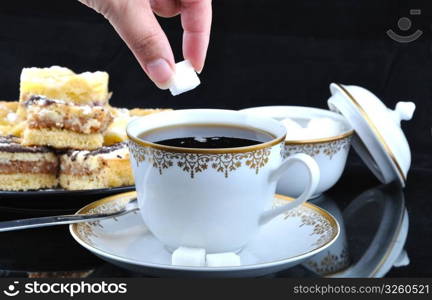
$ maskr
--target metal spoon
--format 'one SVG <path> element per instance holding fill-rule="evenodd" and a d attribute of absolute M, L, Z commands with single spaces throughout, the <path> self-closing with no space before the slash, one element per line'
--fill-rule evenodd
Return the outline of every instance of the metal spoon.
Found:
<path fill-rule="evenodd" d="M 67 215 L 33 218 L 16 220 L 6 221 L 0 222 L 0 232 L 19 230 L 25 229 L 68 224 L 84 222 L 90 222 L 114 217 L 118 217 L 135 211 L 139 210 L 137 199 L 133 198 L 120 210 L 116 212 L 109 213 L 89 214 L 83 214 Z"/>

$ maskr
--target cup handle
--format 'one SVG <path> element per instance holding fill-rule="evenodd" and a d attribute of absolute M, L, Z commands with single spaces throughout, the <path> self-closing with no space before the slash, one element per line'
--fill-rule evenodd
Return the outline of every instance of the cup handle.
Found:
<path fill-rule="evenodd" d="M 287 211 L 292 209 L 300 205 L 306 201 L 312 196 L 315 191 L 320 179 L 320 171 L 318 166 L 314 159 L 310 156 L 302 153 L 298 153 L 287 158 L 270 176 L 270 181 L 277 181 L 290 166 L 295 162 L 299 162 L 303 163 L 306 167 L 308 171 L 309 182 L 306 188 L 302 194 L 297 198 L 293 201 L 285 205 L 272 209 L 265 211 L 261 216 L 259 220 L 259 225 L 263 225 L 280 214 Z"/>

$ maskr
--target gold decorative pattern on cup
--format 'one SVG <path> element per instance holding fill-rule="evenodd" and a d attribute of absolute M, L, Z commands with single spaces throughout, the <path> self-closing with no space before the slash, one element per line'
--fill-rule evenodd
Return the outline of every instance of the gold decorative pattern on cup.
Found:
<path fill-rule="evenodd" d="M 190 174 L 193 179 L 195 175 L 211 168 L 219 172 L 224 174 L 225 178 L 228 178 L 229 174 L 244 165 L 255 171 L 256 175 L 268 162 L 271 151 L 271 148 L 261 148 L 253 151 L 241 153 L 222 153 L 218 154 L 214 153 L 191 153 L 166 151 L 151 147 L 144 147 L 130 140 L 129 147 L 132 154 L 138 165 L 144 161 L 148 162 L 162 174 L 163 170 L 176 166 L 182 170 Z"/>
<path fill-rule="evenodd" d="M 285 144 L 285 150 L 283 156 L 285 158 L 298 153 L 304 153 L 309 155 L 313 157 L 320 154 L 323 154 L 332 159 L 334 155 L 343 149 L 348 150 L 350 146 L 350 143 L 352 136 L 348 136 L 338 140 L 327 142 L 319 143 L 315 143 L 307 144 L 309 143 L 301 144 Z"/>

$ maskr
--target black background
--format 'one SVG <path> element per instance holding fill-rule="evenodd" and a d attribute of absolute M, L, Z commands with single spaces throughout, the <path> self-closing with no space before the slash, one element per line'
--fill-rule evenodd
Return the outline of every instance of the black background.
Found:
<path fill-rule="evenodd" d="M 190 108 L 206 107 L 236 109 L 261 105 L 300 105 L 326 108 L 326 101 L 329 96 L 328 86 L 330 81 L 363 86 L 377 94 L 388 106 L 393 107 L 397 101 L 406 100 L 414 101 L 417 105 L 414 120 L 403 125 L 412 148 L 414 165 L 421 168 L 432 167 L 432 163 L 428 158 L 431 149 L 432 79 L 432 6 L 430 1 L 368 1 L 346 0 L 320 1 L 316 0 L 298 1 L 274 0 L 213 0 L 214 15 L 211 41 L 205 67 L 201 76 L 202 84 L 195 90 L 173 98 L 168 91 L 160 91 L 148 79 L 131 53 L 107 21 L 100 15 L 75 0 L 19 1 L 1 1 L 0 10 L 0 99 L 14 99 L 18 97 L 20 71 L 23 67 L 60 65 L 69 67 L 78 72 L 100 70 L 108 71 L 110 75 L 110 88 L 114 93 L 111 101 L 113 105 L 129 107 L 157 107 Z M 172 45 L 177 61 L 182 59 L 180 19 L 176 17 L 172 19 L 160 19 Z M 418 40 L 407 44 L 396 43 L 385 34 L 389 28 L 400 34 L 409 34 L 420 28 L 424 33 Z M 398 29 L 397 22 L 400 17 L 408 17 L 412 22 L 412 28 L 405 33 Z M 421 16 L 409 16 L 411 7 L 423 10 Z"/>

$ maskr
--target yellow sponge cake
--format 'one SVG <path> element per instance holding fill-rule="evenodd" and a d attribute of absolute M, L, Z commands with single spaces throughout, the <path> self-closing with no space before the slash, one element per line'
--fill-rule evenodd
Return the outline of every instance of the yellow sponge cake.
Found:
<path fill-rule="evenodd" d="M 72 102 L 78 104 L 102 105 L 107 104 L 109 98 L 108 83 L 109 77 L 108 73 L 99 71 L 95 72 L 85 72 L 80 74 L 76 74 L 71 70 L 67 68 L 57 66 L 53 66 L 48 68 L 40 68 L 32 67 L 23 69 L 20 78 L 20 101 L 28 100 L 32 95 L 42 95 L 52 99 L 59 99 Z"/>

